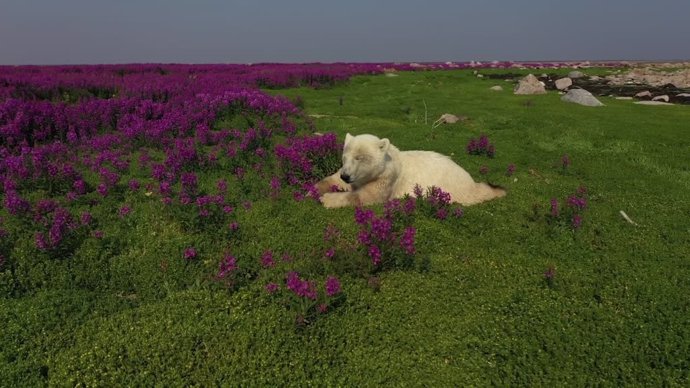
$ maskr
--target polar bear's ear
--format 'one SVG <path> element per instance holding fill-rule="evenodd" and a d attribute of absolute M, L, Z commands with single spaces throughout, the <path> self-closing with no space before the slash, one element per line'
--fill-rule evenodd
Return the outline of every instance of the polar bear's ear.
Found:
<path fill-rule="evenodd" d="M 390 145 L 390 143 L 389 139 L 385 138 L 383 139 L 381 139 L 378 144 L 380 150 L 385 153 L 386 152 L 387 152 Z"/>
<path fill-rule="evenodd" d="M 349 133 L 347 133 L 345 138 L 345 142 L 344 144 L 346 145 L 352 140 L 353 136 Z"/>

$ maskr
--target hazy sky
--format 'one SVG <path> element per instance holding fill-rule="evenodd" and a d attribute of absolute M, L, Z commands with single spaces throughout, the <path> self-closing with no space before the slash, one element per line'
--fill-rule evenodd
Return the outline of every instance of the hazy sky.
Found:
<path fill-rule="evenodd" d="M 569 1 L 547 0 L 411 0 L 342 0 L 338 1 L 296 0 L 271 1 L 231 0 L 0 0 L 0 64 L 54 64 L 158 62 L 202 63 L 380 61 L 447 61 L 496 60 L 639 59 L 647 60 L 690 59 L 690 0 L 583 0 Z"/>

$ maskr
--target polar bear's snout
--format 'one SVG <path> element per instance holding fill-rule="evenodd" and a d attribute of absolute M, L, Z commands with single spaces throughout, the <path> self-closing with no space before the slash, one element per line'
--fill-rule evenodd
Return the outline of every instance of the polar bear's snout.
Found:
<path fill-rule="evenodd" d="M 341 179 L 345 182 L 349 184 L 350 182 L 351 184 L 351 177 L 350 175 L 345 173 L 341 173 L 340 176 Z"/>

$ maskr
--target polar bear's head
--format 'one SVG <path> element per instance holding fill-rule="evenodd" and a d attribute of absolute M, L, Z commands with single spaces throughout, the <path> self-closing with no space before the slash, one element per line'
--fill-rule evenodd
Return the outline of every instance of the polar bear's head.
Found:
<path fill-rule="evenodd" d="M 382 175 L 386 168 L 386 163 L 389 158 L 388 153 L 391 142 L 387 139 L 381 139 L 375 136 L 366 134 L 363 135 L 353 136 L 348 133 L 345 140 L 342 159 L 343 165 L 340 171 L 342 180 L 352 185 L 353 188 L 360 187 L 373 180 Z"/>

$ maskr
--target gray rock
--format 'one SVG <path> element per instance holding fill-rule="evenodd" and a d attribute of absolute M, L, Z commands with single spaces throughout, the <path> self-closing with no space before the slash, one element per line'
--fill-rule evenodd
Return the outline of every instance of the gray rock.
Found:
<path fill-rule="evenodd" d="M 568 93 L 561 97 L 562 101 L 570 102 L 586 106 L 596 107 L 597 106 L 602 106 L 604 105 L 589 92 L 583 89 L 570 89 Z"/>
<path fill-rule="evenodd" d="M 490 89 L 490 90 L 495 91 L 503 91 L 503 87 L 499 85 L 495 85 L 497 86 L 492 86 Z"/>
<path fill-rule="evenodd" d="M 523 95 L 545 94 L 546 92 L 544 85 L 533 75 L 529 74 L 519 81 L 514 90 L 514 94 Z"/>
<path fill-rule="evenodd" d="M 659 101 L 637 101 L 633 104 L 646 105 L 660 106 L 665 105 L 675 105 L 670 103 Z"/>
<path fill-rule="evenodd" d="M 620 100 L 632 100 L 633 98 L 634 97 L 622 96 L 618 96 L 620 97 L 615 97 L 615 99 Z"/>
<path fill-rule="evenodd" d="M 690 93 L 679 93 L 681 94 L 677 94 L 676 97 L 686 98 L 690 97 Z"/>
<path fill-rule="evenodd" d="M 658 101 L 669 102 L 670 99 L 668 95 L 660 95 L 652 98 L 652 101 Z"/>
<path fill-rule="evenodd" d="M 575 70 L 577 71 L 571 71 L 568 75 L 569 78 L 574 79 L 581 78 L 585 76 L 585 75 L 583 72 L 579 71 Z"/>
<path fill-rule="evenodd" d="M 572 79 L 568 77 L 564 77 L 559 79 L 555 81 L 555 85 L 558 90 L 563 90 L 569 87 L 573 84 Z"/>
<path fill-rule="evenodd" d="M 640 92 L 635 95 L 635 97 L 640 98 L 651 98 L 652 96 L 651 92 L 647 90 Z"/>

